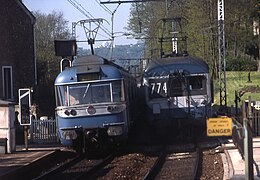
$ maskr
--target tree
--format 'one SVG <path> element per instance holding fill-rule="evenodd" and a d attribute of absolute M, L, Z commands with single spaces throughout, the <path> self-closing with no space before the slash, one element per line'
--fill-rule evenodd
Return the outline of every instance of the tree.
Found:
<path fill-rule="evenodd" d="M 185 28 L 187 35 L 188 39 L 187 43 L 188 49 L 188 53 L 193 56 L 196 56 L 201 58 L 208 63 L 212 73 L 213 78 L 217 77 L 218 67 L 218 40 L 217 33 L 218 35 L 217 22 L 217 12 L 216 14 L 217 8 L 216 6 L 218 1 L 214 0 L 200 0 L 196 1 L 190 0 L 186 0 L 185 11 L 185 15 L 189 22 Z"/>
<path fill-rule="evenodd" d="M 209 65 L 212 71 L 213 77 L 217 77 L 218 67 L 218 29 L 217 6 L 217 0 L 177 0 L 175 1 L 171 1 L 149 2 L 143 3 L 143 8 L 138 9 L 132 4 L 131 15 L 128 28 L 134 33 L 138 35 L 138 26 L 141 24 L 144 30 L 145 37 L 151 38 L 156 36 L 156 33 L 149 33 L 152 32 L 163 32 L 161 27 L 159 27 L 157 21 L 162 18 L 172 18 L 181 17 L 185 19 L 187 23 L 183 27 L 183 31 L 186 32 L 188 38 L 187 43 L 187 49 L 189 54 L 204 59 Z M 255 4 L 257 4 L 257 0 L 229 0 L 225 2 L 225 24 L 226 46 L 226 61 L 232 60 L 232 64 L 235 59 L 242 59 L 248 63 L 252 63 L 255 53 L 247 53 L 256 49 L 255 37 L 253 34 L 253 20 L 257 20 L 253 15 L 256 10 Z M 151 49 L 158 48 L 158 44 L 153 43 L 152 40 L 147 40 L 145 45 Z M 241 66 L 242 70 L 248 69 L 248 67 Z"/>
<path fill-rule="evenodd" d="M 131 16 L 128 25 L 128 30 L 132 31 L 132 33 L 135 37 L 139 38 L 143 38 L 145 39 L 146 47 L 146 51 L 148 52 L 144 53 L 154 58 L 158 57 L 160 48 L 159 39 L 162 33 L 162 30 L 160 20 L 161 19 L 165 17 L 165 4 L 162 0 L 158 2 L 152 2 L 140 3 L 132 4 L 131 11 Z"/>
<path fill-rule="evenodd" d="M 35 32 L 36 48 L 36 55 L 38 71 L 38 78 L 39 84 L 45 85 L 49 85 L 53 83 L 56 76 L 59 72 L 59 58 L 55 56 L 54 45 L 54 39 L 69 39 L 70 37 L 69 29 L 67 25 L 68 21 L 64 19 L 63 12 L 57 12 L 53 11 L 49 14 L 45 14 L 38 11 L 32 13 L 36 18 Z"/>

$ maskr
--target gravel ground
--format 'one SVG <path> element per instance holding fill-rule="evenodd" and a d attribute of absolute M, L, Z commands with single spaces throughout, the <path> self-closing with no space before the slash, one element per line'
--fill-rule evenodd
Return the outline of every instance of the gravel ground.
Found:
<path fill-rule="evenodd" d="M 202 152 L 203 158 L 202 156 L 201 170 L 201 174 L 199 179 L 204 180 L 212 180 L 223 179 L 224 172 L 223 165 L 222 161 L 221 154 L 217 152 L 215 152 L 215 149 L 208 149 L 210 150 L 205 150 Z"/>
<path fill-rule="evenodd" d="M 106 166 L 103 170 L 99 172 L 98 177 L 92 177 L 95 179 L 117 180 L 130 179 L 143 179 L 143 178 L 153 164 L 156 158 L 157 157 L 142 154 L 140 153 L 132 153 L 125 155 L 121 156 L 114 159 L 113 162 Z"/>
<path fill-rule="evenodd" d="M 119 180 L 132 179 L 142 179 L 149 169 L 153 164 L 157 156 L 147 154 L 139 153 L 132 153 L 130 154 L 123 155 L 114 159 L 112 163 L 107 166 L 101 171 L 99 173 L 94 179 L 106 179 L 110 180 L 115 179 Z M 199 167 L 201 171 L 197 179 L 206 180 L 210 180 L 223 179 L 223 172 L 224 172 L 222 163 L 221 154 L 215 151 L 215 149 L 207 149 L 202 151 L 202 161 Z M 173 172 L 164 172 L 170 174 Z M 184 172 L 178 172 L 181 173 L 186 173 Z M 171 177 L 166 175 L 165 175 L 167 177 Z"/>

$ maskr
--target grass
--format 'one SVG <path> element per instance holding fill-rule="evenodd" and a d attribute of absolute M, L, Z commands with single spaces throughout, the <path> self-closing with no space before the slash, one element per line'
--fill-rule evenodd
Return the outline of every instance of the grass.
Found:
<path fill-rule="evenodd" d="M 250 76 L 251 82 L 248 81 L 248 76 L 249 72 L 247 71 L 227 71 L 226 74 L 226 84 L 227 102 L 227 106 L 234 106 L 235 94 L 235 90 L 239 91 L 241 90 L 245 91 L 245 93 L 241 98 L 241 100 L 246 100 L 250 95 L 252 100 L 256 101 L 260 101 L 260 72 L 254 71 L 250 72 Z M 214 86 L 214 104 L 220 105 L 219 90 L 219 81 L 215 79 Z"/>

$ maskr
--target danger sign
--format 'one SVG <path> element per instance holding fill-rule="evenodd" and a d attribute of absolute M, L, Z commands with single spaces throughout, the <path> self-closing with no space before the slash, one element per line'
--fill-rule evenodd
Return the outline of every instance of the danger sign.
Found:
<path fill-rule="evenodd" d="M 207 121 L 207 136 L 232 136 L 232 119 L 224 116 L 225 117 L 212 118 L 208 118 Z"/>

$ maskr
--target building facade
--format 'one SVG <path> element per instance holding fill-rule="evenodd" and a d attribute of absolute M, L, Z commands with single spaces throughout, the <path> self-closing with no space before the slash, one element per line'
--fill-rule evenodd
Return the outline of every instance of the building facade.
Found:
<path fill-rule="evenodd" d="M 0 9 L 0 44 L 1 42 L 0 51 L 0 99 L 10 101 L 18 102 L 18 89 L 23 88 L 29 88 L 34 86 L 37 82 L 36 75 L 35 44 L 34 41 L 34 30 L 35 18 L 32 14 L 24 5 L 20 0 L 0 0 L 1 4 Z"/>

